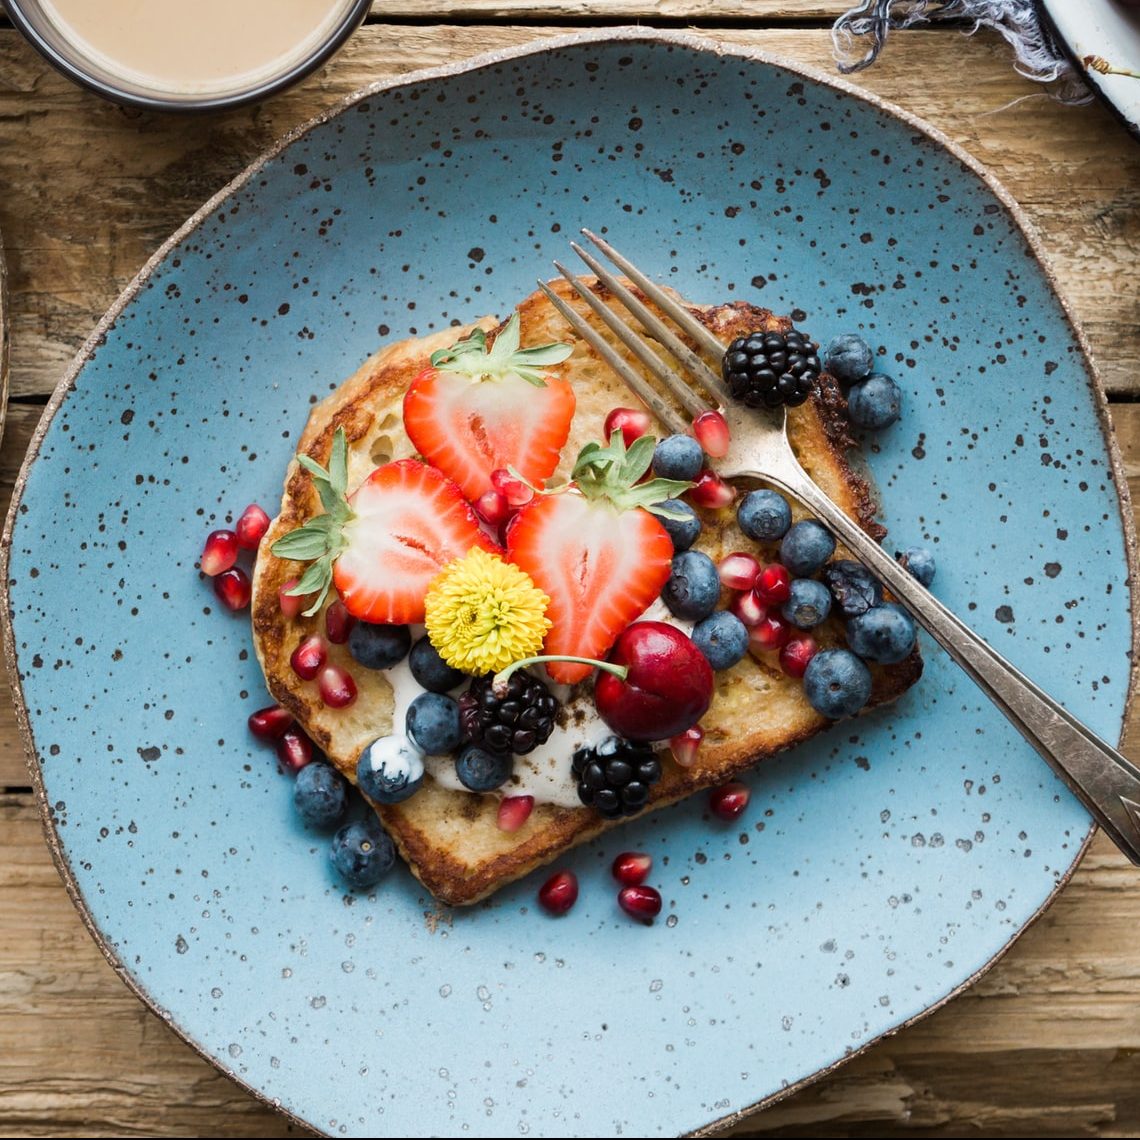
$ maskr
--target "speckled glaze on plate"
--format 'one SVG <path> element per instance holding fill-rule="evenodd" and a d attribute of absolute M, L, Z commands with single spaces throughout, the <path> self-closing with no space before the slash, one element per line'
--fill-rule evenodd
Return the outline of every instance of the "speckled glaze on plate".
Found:
<path fill-rule="evenodd" d="M 994 960 L 1051 899 L 1076 864 L 1091 827 L 1084 810 L 970 684 L 933 649 L 922 682 L 895 706 L 835 729 L 756 772 L 748 814 L 731 826 L 708 819 L 703 797 L 624 828 L 566 858 L 584 883 L 578 907 L 561 921 L 536 912 L 536 875 L 470 910 L 442 912 L 402 868 L 371 897 L 343 892 L 326 864 L 326 839 L 295 822 L 289 781 L 246 735 L 245 715 L 265 702 L 244 619 L 222 612 L 194 567 L 204 534 L 254 500 L 272 505 L 311 400 L 329 391 L 383 340 L 510 308 L 582 224 L 614 233 L 644 267 L 695 300 L 749 299 L 794 316 L 818 338 L 859 327 L 905 390 L 905 419 L 869 448 L 894 543 L 930 542 L 940 556 L 939 595 L 1106 738 L 1118 739 L 1129 693 L 1131 535 L 1097 379 L 1013 202 L 963 154 L 922 123 L 799 67 L 678 34 L 628 29 L 547 42 L 370 90 L 285 141 L 188 222 L 118 301 L 57 393 L 31 450 L 9 521 L 6 649 L 19 677 L 18 703 L 60 868 L 93 933 L 125 980 L 207 1058 L 268 1101 L 328 1134 L 672 1134 L 715 1127 L 796 1087 L 946 1000 Z M 608 861 L 627 847 L 651 851 L 666 911 L 649 930 L 617 911 Z"/>

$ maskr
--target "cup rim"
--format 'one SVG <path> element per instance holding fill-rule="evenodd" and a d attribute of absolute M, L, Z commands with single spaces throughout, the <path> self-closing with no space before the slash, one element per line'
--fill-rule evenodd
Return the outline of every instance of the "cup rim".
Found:
<path fill-rule="evenodd" d="M 332 57 L 365 19 L 371 7 L 371 0 L 353 0 L 331 34 L 309 54 L 296 62 L 285 71 L 244 89 L 223 94 L 181 97 L 154 91 L 151 95 L 129 90 L 94 75 L 84 67 L 81 55 L 77 51 L 74 58 L 61 52 L 44 38 L 25 13 L 29 9 L 43 11 L 37 0 L 3 0 L 3 8 L 15 27 L 46 60 L 69 79 L 95 94 L 114 103 L 148 110 L 178 113 L 193 113 L 237 108 L 260 101 L 280 92 L 309 75 Z"/>

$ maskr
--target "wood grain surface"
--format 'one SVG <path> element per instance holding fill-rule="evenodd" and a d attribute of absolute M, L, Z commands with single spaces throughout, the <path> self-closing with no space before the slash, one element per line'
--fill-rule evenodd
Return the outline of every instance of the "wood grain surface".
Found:
<path fill-rule="evenodd" d="M 371 20 L 329 66 L 298 88 L 256 108 L 196 119 L 176 119 L 113 108 L 67 84 L 0 20 L 0 222 L 9 268 L 12 402 L 0 455 L 0 503 L 5 509 L 21 460 L 47 396 L 103 311 L 170 231 L 278 137 L 362 84 L 594 23 L 657 21 L 833 69 L 828 23 L 844 6 L 811 0 L 500 0 L 403 0 L 398 19 L 378 0 Z M 1100 837 L 1057 903 L 977 985 L 936 1014 L 871 1049 L 828 1079 L 738 1126 L 736 1133 L 828 1136 L 1137 1135 L 1140 1125 L 1140 876 Z M 44 844 L 9 700 L 0 697 L 0 1135 L 150 1135 L 275 1136 L 296 1130 L 203 1062 L 125 989 L 102 958 L 68 899 Z M 931 121 L 993 170 L 1037 225 L 1073 312 L 1086 330 L 1113 403 L 1113 418 L 1135 497 L 1140 481 L 1140 322 L 1134 276 L 1140 245 L 1140 149 L 1102 106 L 1061 107 L 1013 72 L 1007 47 L 996 37 L 941 30 L 897 34 L 883 60 L 855 81 Z M 1125 744 L 1140 756 L 1140 719 L 1134 716 Z"/>

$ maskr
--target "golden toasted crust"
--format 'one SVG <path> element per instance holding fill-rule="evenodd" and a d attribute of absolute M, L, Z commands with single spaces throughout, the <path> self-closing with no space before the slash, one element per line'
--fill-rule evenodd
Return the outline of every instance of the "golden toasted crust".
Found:
<path fill-rule="evenodd" d="M 470 904 L 615 824 L 603 821 L 592 810 L 539 804 L 519 832 L 505 833 L 497 827 L 498 798 L 445 789 L 428 778 L 420 792 L 400 805 L 378 807 L 383 822 L 416 876 L 441 902 Z M 262 545 L 255 572 L 252 616 L 255 647 L 273 697 L 289 709 L 336 766 L 351 780 L 360 751 L 375 739 L 392 731 L 393 697 L 384 673 L 355 667 L 344 646 L 330 645 L 330 659 L 351 669 L 359 689 L 358 701 L 347 710 L 329 710 L 320 702 L 315 682 L 300 682 L 289 666 L 290 652 L 303 637 L 323 627 L 323 617 L 285 619 L 278 604 L 278 587 L 301 573 L 302 565 L 270 556 L 271 543 L 321 510 L 309 477 L 295 461 L 289 466 L 281 509 Z M 713 704 L 701 722 L 705 735 L 696 765 L 685 770 L 666 757 L 663 778 L 653 790 L 648 811 L 729 780 L 768 755 L 809 738 L 832 723 L 810 708 L 799 681 L 785 675 L 776 662 L 749 657 L 717 676 Z M 450 345 L 468 330 L 450 329 L 434 336 L 393 344 L 376 353 L 339 389 L 313 408 L 298 448 L 324 465 L 337 427 L 343 427 L 349 444 L 349 488 L 357 486 L 377 464 L 415 454 L 401 424 L 402 395 L 435 349 Z M 789 434 L 801 464 L 838 505 L 873 537 L 882 538 L 869 485 L 847 462 L 848 437 L 842 395 L 826 373 L 813 400 L 788 412 Z M 578 406 L 556 480 L 565 477 L 582 444 L 599 437 L 607 411 L 635 400 L 586 343 L 573 337 L 548 300 L 538 291 L 519 304 L 523 344 L 572 340 L 575 351 L 559 371 L 573 381 Z M 784 331 L 791 321 L 738 301 L 722 306 L 689 307 L 723 344 L 752 330 Z M 737 528 L 734 510 L 702 511 L 704 527 L 696 546 L 716 560 L 730 551 L 757 549 Z M 873 666 L 872 706 L 895 699 L 919 678 L 923 664 L 917 651 L 897 666 Z M 830 620 L 813 633 L 821 646 L 845 644 L 840 623 Z M 550 286 L 568 299 L 570 287 L 561 279 Z M 490 330 L 497 323 L 487 317 L 478 326 Z M 594 291 L 608 300 L 606 289 L 594 282 Z"/>

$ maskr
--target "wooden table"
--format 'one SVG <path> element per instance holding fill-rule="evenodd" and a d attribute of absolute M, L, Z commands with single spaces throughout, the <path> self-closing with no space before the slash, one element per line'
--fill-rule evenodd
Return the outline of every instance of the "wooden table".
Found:
<path fill-rule="evenodd" d="M 376 3 L 372 17 L 333 63 L 294 91 L 256 108 L 187 121 L 116 109 L 60 79 L 0 17 L 0 223 L 9 262 L 12 326 L 12 396 L 0 459 L 4 509 L 26 446 L 48 395 L 103 311 L 170 231 L 278 136 L 367 82 L 584 26 L 624 23 L 687 27 L 831 70 L 830 23 L 845 5 L 840 0 L 404 0 L 401 5 Z M 1057 903 L 978 984 L 939 1013 L 871 1049 L 831 1077 L 737 1128 L 738 1134 L 841 1135 L 1136 1135 L 1140 1130 L 1140 876 L 1100 837 Z M 95 947 L 70 903 L 48 856 L 10 703 L 4 698 L 0 712 L 0 1134 L 21 1136 L 157 1134 L 267 1136 L 288 1132 L 285 1122 L 203 1062 L 122 986 Z M 855 81 L 925 117 L 991 167 L 1035 222 L 1102 371 L 1130 481 L 1140 472 L 1140 337 L 1136 284 L 1140 244 L 1140 147 L 1101 105 L 1063 108 L 1013 72 L 1009 51 L 998 37 L 942 29 L 895 34 L 885 58 Z M 1140 716 L 1134 714 L 1125 746 L 1140 756 Z"/>

